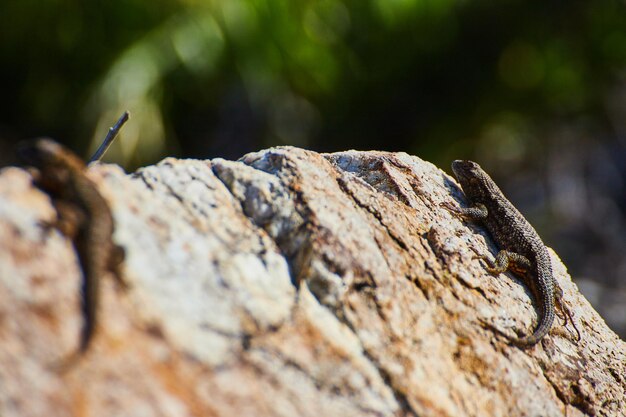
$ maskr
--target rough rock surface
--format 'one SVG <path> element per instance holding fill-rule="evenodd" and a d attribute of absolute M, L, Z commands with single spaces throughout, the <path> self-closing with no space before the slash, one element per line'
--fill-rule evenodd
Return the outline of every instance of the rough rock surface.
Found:
<path fill-rule="evenodd" d="M 112 207 L 116 223 L 115 241 L 127 251 L 122 271 L 131 288 L 120 289 L 112 279 L 103 279 L 99 326 L 90 351 L 69 369 L 61 370 L 54 364 L 76 350 L 82 323 L 79 305 L 80 270 L 71 243 L 57 232 L 44 230 L 39 223 L 55 216 L 47 196 L 32 186 L 27 172 L 11 167 L 0 172 L 0 416 L 563 416 L 620 416 L 626 409 L 626 345 L 609 328 L 578 291 L 557 256 L 551 251 L 553 268 L 583 338 L 578 342 L 572 326 L 558 319 L 550 335 L 533 348 L 523 350 L 510 345 L 485 322 L 510 334 L 531 332 L 537 315 L 528 290 L 513 275 L 490 276 L 474 252 L 494 255 L 496 248 L 480 226 L 464 223 L 439 206 L 442 201 L 464 202 L 456 182 L 431 164 L 403 153 L 347 152 L 323 155 L 295 148 L 276 148 L 250 154 L 235 162 L 218 159 L 210 161 L 168 159 L 129 175 L 112 165 L 93 165 L 88 172 Z"/>

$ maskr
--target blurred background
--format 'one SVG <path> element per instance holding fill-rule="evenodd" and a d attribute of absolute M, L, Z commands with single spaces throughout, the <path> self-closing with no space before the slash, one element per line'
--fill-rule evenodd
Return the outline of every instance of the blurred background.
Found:
<path fill-rule="evenodd" d="M 292 145 L 325 152 L 350 149 L 406 151 L 448 170 L 452 159 L 468 158 L 479 162 L 563 259 L 579 287 L 613 329 L 626 338 L 626 4 L 615 0 L 561 1 L 341 0 L 151 0 L 64 1 L 60 0 L 4 0 L 0 6 L 0 165 L 12 164 L 14 143 L 27 137 L 50 136 L 88 157 L 125 109 L 133 116 L 105 158 L 130 171 L 168 156 L 237 159 L 245 153 L 276 145 Z"/>

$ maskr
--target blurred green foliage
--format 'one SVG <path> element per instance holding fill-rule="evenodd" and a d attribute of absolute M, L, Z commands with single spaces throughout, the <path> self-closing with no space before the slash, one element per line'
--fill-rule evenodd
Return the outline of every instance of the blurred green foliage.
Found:
<path fill-rule="evenodd" d="M 84 152 L 94 148 L 122 110 L 129 109 L 133 117 L 123 130 L 123 138 L 107 157 L 129 166 L 145 164 L 166 155 L 239 157 L 242 153 L 271 145 L 290 144 L 321 150 L 333 150 L 345 148 L 403 150 L 437 161 L 486 149 L 504 159 L 519 157 L 537 144 L 530 138 L 543 136 L 541 130 L 555 121 L 586 119 L 606 124 L 606 95 L 626 69 L 626 14 L 622 3 L 610 0 L 558 2 L 415 0 L 308 0 L 295 2 L 283 0 L 159 0 L 151 2 L 124 0 L 84 2 L 53 0 L 8 0 L 0 3 L 0 15 L 4 17 L 0 32 L 0 76 L 3 94 L 0 133 L 5 142 L 46 133 Z"/>

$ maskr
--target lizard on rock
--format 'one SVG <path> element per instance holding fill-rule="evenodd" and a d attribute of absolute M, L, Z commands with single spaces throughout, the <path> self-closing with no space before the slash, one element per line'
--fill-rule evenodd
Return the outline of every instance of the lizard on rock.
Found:
<path fill-rule="evenodd" d="M 457 208 L 448 203 L 442 204 L 445 208 L 465 218 L 483 223 L 500 249 L 494 263 L 484 256 L 478 256 L 489 263 L 487 270 L 493 274 L 499 274 L 509 270 L 522 277 L 530 289 L 539 307 L 539 323 L 532 334 L 521 338 L 512 338 L 511 342 L 517 346 L 524 347 L 535 345 L 550 331 L 555 315 L 555 303 L 561 301 L 562 293 L 554 278 L 548 250 L 536 231 L 518 210 L 507 199 L 489 175 L 475 162 L 463 160 L 455 160 L 452 164 L 452 170 L 470 204 L 470 208 Z"/>
<path fill-rule="evenodd" d="M 72 240 L 82 271 L 82 309 L 84 320 L 79 349 L 80 353 L 86 353 L 95 330 L 99 293 L 99 281 L 108 271 L 125 287 L 118 269 L 124 257 L 123 249 L 113 243 L 112 236 L 114 226 L 112 214 L 106 200 L 102 197 L 95 184 L 86 176 L 86 165 L 78 156 L 59 144 L 49 139 L 38 139 L 20 146 L 17 153 L 23 164 L 29 167 L 35 185 L 51 196 L 58 218 L 44 226 L 55 227 Z"/>

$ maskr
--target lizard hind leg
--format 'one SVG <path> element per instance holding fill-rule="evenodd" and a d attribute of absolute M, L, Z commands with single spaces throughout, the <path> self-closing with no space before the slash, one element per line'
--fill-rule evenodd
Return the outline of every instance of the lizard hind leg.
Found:
<path fill-rule="evenodd" d="M 112 273 L 117 283 L 121 288 L 125 290 L 129 288 L 128 282 L 123 278 L 122 269 L 122 264 L 125 259 L 126 255 L 124 248 L 120 246 L 113 243 L 108 261 L 108 268 Z"/>
<path fill-rule="evenodd" d="M 495 261 L 491 261 L 487 256 L 477 254 L 473 259 L 481 259 L 487 263 L 486 270 L 493 275 L 497 275 L 511 270 L 515 272 L 523 273 L 532 269 L 532 264 L 530 260 L 524 256 L 517 253 L 505 250 L 500 250 L 496 256 Z"/>
<path fill-rule="evenodd" d="M 476 259 L 483 260 L 487 265 L 485 268 L 490 274 L 495 275 L 505 272 L 509 269 L 509 253 L 505 250 L 500 250 L 496 256 L 495 261 L 492 261 L 488 256 L 479 254 L 475 249 L 471 249 L 477 254 L 471 259 Z"/>
<path fill-rule="evenodd" d="M 497 275 L 506 272 L 510 267 L 510 252 L 504 250 L 500 250 L 496 256 L 494 262 L 485 257 L 481 259 L 488 263 L 486 270 L 493 275 Z"/>

